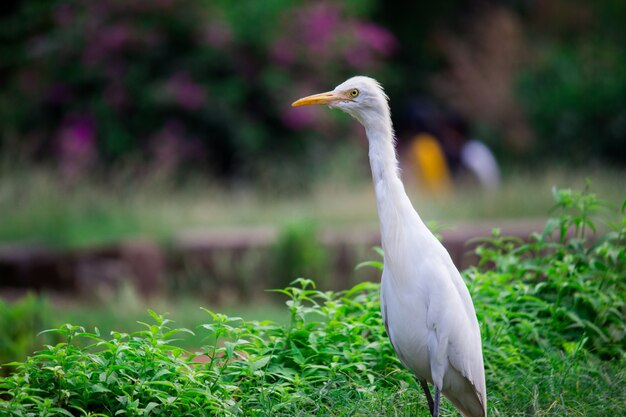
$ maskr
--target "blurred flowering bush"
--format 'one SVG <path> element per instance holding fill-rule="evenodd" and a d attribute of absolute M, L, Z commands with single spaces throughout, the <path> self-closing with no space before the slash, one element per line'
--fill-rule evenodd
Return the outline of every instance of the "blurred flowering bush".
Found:
<path fill-rule="evenodd" d="M 327 113 L 289 107 L 296 97 L 330 87 L 350 74 L 380 70 L 382 60 L 394 51 L 396 42 L 390 32 L 368 21 L 371 2 L 348 1 L 299 2 L 295 0 L 255 1 L 202 0 L 66 1 L 35 0 L 16 3 L 0 17 L 0 34 L 5 44 L 0 50 L 0 73 L 6 82 L 0 91 L 0 148 L 4 153 L 18 146 L 32 158 L 58 163 L 65 176 L 78 176 L 96 166 L 106 166 L 130 160 L 158 170 L 173 171 L 183 164 L 201 166 L 214 175 L 254 177 L 266 167 L 288 159 L 300 164 L 307 155 L 331 152 L 333 147 L 302 139 L 307 135 L 319 136 L 324 130 L 338 136 L 346 126 Z M 311 126 L 335 127 L 312 133 Z"/>

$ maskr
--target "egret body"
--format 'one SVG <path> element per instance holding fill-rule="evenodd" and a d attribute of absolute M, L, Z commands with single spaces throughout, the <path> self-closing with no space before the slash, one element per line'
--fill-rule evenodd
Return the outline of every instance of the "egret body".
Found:
<path fill-rule="evenodd" d="M 388 336 L 402 363 L 414 372 L 424 389 L 432 416 L 438 417 L 440 392 L 444 394 L 465 417 L 486 417 L 486 393 L 480 331 L 471 297 L 461 276 L 444 247 L 426 226 L 411 204 L 399 175 L 394 136 L 387 96 L 378 82 L 371 78 L 356 75 L 331 91 L 306 97 L 293 102 L 292 106 L 323 105 L 342 110 L 354 117 L 364 126 L 369 144 L 369 156 L 376 197 L 384 259 L 384 266 L 381 283 L 381 309 Z M 432 383 L 435 388 L 434 401 L 427 384 Z"/>

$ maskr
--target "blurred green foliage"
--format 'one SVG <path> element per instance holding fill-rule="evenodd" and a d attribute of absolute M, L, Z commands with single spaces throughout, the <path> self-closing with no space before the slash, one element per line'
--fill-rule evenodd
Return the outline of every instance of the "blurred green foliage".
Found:
<path fill-rule="evenodd" d="M 281 175 L 281 170 L 263 170 L 289 161 L 295 166 L 313 152 L 322 157 L 333 150 L 332 142 L 322 147 L 294 132 L 304 126 L 321 125 L 342 129 L 338 120 L 312 112 L 292 110 L 289 105 L 298 95 L 315 91 L 356 72 L 372 72 L 395 43 L 390 32 L 361 18 L 369 11 L 368 2 L 301 3 L 293 0 L 255 1 L 120 1 L 39 1 L 14 3 L 14 10 L 0 17 L 0 37 L 11 42 L 0 51 L 3 58 L 0 70 L 9 82 L 0 92 L 0 150 L 20 149 L 31 157 L 57 161 L 66 176 L 78 176 L 101 161 L 112 163 L 131 160 L 146 168 L 165 172 L 194 163 L 214 175 L 253 177 L 264 171 Z M 316 165 L 299 165 L 303 175 L 289 176 L 294 182 L 303 181 Z"/>
<path fill-rule="evenodd" d="M 30 293 L 29 295 L 16 302 L 9 302 L 0 297 L 0 339 L 0 364 L 4 365 L 10 361 L 23 360 L 43 343 L 50 343 L 51 337 L 38 338 L 37 334 L 42 330 L 50 327 L 51 323 L 50 316 L 50 307 L 45 299 Z M 11 368 L 2 367 L 2 373 L 7 373 Z"/>
<path fill-rule="evenodd" d="M 302 277 L 306 278 L 316 276 L 323 277 L 329 275 L 329 259 L 328 248 L 323 246 L 320 242 L 317 229 L 312 222 L 298 222 L 285 226 L 273 247 L 273 268 L 274 282 L 272 283 L 274 288 L 284 288 L 296 277 Z M 326 289 L 328 283 L 322 279 L 318 284 Z"/>
<path fill-rule="evenodd" d="M 592 160 L 596 162 L 607 162 L 622 166 L 626 160 L 626 58 L 626 33 L 623 26 L 626 19 L 626 2 L 607 0 L 595 2 L 572 2 L 585 13 L 577 20 L 566 25 L 567 17 L 563 18 L 562 26 L 552 30 L 557 32 L 535 31 L 534 36 L 541 45 L 535 52 L 533 64 L 521 72 L 518 85 L 518 95 L 539 139 L 535 147 L 535 154 L 553 157 L 578 164 Z"/>
<path fill-rule="evenodd" d="M 484 40 L 475 36 L 488 21 L 488 10 L 507 10 L 527 53 L 513 78 L 505 90 L 481 101 L 480 84 L 462 90 L 466 108 L 483 106 L 506 107 L 510 98 L 515 105 L 502 112 L 515 115 L 519 103 L 527 117 L 521 130 L 536 135 L 531 149 L 526 148 L 526 161 L 548 158 L 567 160 L 577 164 L 591 159 L 621 165 L 625 162 L 626 112 L 623 98 L 626 94 L 626 42 L 623 29 L 626 7 L 620 0 L 543 2 L 455 0 L 409 4 L 401 1 L 345 1 L 299 2 L 295 0 L 238 0 L 85 1 L 34 0 L 4 2 L 0 9 L 0 75 L 5 83 L 0 90 L 0 152 L 10 161 L 43 161 L 59 167 L 63 176 L 72 179 L 105 167 L 105 174 L 127 165 L 138 167 L 137 174 L 170 174 L 198 167 L 211 175 L 270 186 L 287 186 L 287 190 L 302 189 L 340 146 L 339 138 L 350 138 L 353 131 L 345 116 L 309 108 L 291 109 L 290 102 L 303 95 L 327 89 L 356 72 L 380 77 L 393 98 L 393 115 L 401 114 L 403 103 L 417 95 L 437 95 L 432 80 L 444 73 L 464 72 L 449 58 L 457 53 L 480 60 L 489 43 L 508 42 L 509 38 Z M 470 120 L 493 144 L 506 143 L 500 152 L 514 153 L 499 120 L 479 120 Z M 467 43 L 442 42 L 450 33 Z M 494 69 L 499 63 L 486 60 L 481 64 Z"/>

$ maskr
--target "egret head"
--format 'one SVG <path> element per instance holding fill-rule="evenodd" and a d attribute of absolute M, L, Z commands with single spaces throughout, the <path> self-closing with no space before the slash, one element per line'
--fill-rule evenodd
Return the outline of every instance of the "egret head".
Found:
<path fill-rule="evenodd" d="M 326 105 L 332 108 L 338 108 L 349 114 L 361 122 L 367 128 L 373 125 L 389 118 L 389 113 L 388 98 L 380 84 L 375 80 L 371 78 L 363 76 L 355 76 L 337 86 L 334 90 L 327 92 L 313 95 L 302 98 L 292 103 L 292 106 L 317 105 Z"/>

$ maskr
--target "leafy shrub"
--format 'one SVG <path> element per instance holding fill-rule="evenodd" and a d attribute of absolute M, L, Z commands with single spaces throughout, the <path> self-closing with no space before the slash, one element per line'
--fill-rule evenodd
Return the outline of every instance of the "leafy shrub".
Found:
<path fill-rule="evenodd" d="M 532 358 L 538 358 L 547 347 L 556 347 L 569 352 L 584 339 L 586 349 L 604 359 L 621 358 L 626 348 L 626 230 L 625 202 L 619 222 L 610 225 L 610 231 L 590 240 L 590 232 L 597 232 L 593 218 L 605 205 L 594 193 L 554 189 L 558 217 L 549 219 L 543 232 L 532 236 L 528 243 L 500 236 L 498 232 L 476 251 L 481 256 L 480 265 L 491 265 L 492 269 L 482 270 L 477 267 L 466 272 L 478 304 L 485 306 L 484 324 L 505 314 L 508 321 L 507 337 L 515 337 L 524 340 L 524 353 Z"/>
<path fill-rule="evenodd" d="M 481 265 L 464 271 L 481 325 L 486 373 L 492 401 L 491 410 L 526 409 L 530 415 L 546 415 L 550 409 L 554 415 L 618 415 L 621 406 L 611 398 L 623 395 L 613 388 L 623 379 L 626 347 L 626 200 L 615 221 L 609 221 L 604 227 L 605 233 L 596 228 L 598 217 L 608 206 L 587 190 L 582 192 L 566 189 L 554 189 L 556 215 L 547 221 L 543 232 L 534 234 L 526 241 L 503 237 L 498 230 L 477 249 Z M 598 380 L 607 381 L 604 388 L 598 388 Z M 512 409 L 507 404 L 519 404 Z"/>
<path fill-rule="evenodd" d="M 290 324 L 284 327 L 271 322 L 245 322 L 241 319 L 207 311 L 213 322 L 200 326 L 210 340 L 199 358 L 175 346 L 175 337 L 188 329 L 169 329 L 170 321 L 151 312 L 156 324 L 145 324 L 145 330 L 131 334 L 113 332 L 110 339 L 103 339 L 97 331 L 89 333 L 79 326 L 66 325 L 51 332 L 61 335 L 66 341 L 39 352 L 20 365 L 17 374 L 3 380 L 1 386 L 10 399 L 0 403 L 0 410 L 15 416 L 31 413 L 42 416 L 55 415 L 210 415 L 292 415 L 293 410 L 314 414 L 327 406 L 335 389 L 348 386 L 353 392 L 391 388 L 396 392 L 412 377 L 406 372 L 399 371 L 399 364 L 386 338 L 380 316 L 376 284 L 364 283 L 346 292 L 338 293 L 315 291 L 310 280 L 298 280 L 299 286 L 278 291 L 289 296 Z M 397 374 L 396 378 L 387 378 L 391 374 Z"/>

